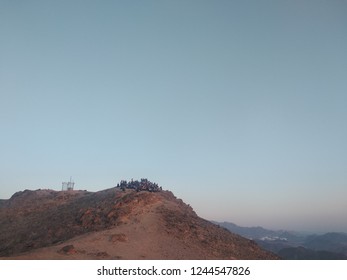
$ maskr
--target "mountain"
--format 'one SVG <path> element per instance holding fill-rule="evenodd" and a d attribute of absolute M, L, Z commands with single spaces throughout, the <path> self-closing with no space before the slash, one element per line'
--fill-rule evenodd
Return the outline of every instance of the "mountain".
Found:
<path fill-rule="evenodd" d="M 2 199 L 0 199 L 0 210 L 2 206 L 6 204 L 6 200 Z"/>
<path fill-rule="evenodd" d="M 295 247 L 285 248 L 278 251 L 278 253 L 283 259 L 290 260 L 347 260 L 347 255 L 341 253 L 337 253 L 329 251 L 315 250 L 304 248 L 306 247 L 298 246 L 300 247 Z"/>
<path fill-rule="evenodd" d="M 252 239 L 259 239 L 265 236 L 275 236 L 278 234 L 274 231 L 270 231 L 272 230 L 265 229 L 262 227 L 242 227 L 230 222 L 220 222 L 212 221 L 212 222 L 221 226 L 231 231 L 232 232 L 239 234 L 247 238 Z"/>
<path fill-rule="evenodd" d="M 347 234 L 345 233 L 341 233 L 331 232 L 333 233 L 328 233 L 321 235 L 311 235 L 307 237 L 303 245 L 308 248 L 310 249 L 319 250 L 329 251 L 337 253 L 341 253 L 347 256 Z"/>
<path fill-rule="evenodd" d="M 253 240 L 268 241 L 272 241 L 280 243 L 300 244 L 304 240 L 306 236 L 302 234 L 293 231 L 275 230 L 270 230 L 259 226 L 253 227 L 242 227 L 230 222 L 212 222 L 242 236 Z"/>
<path fill-rule="evenodd" d="M 15 194 L 8 200 L 3 200 L 0 207 L 0 258 L 11 259 L 279 259 L 276 255 L 260 248 L 255 242 L 242 237 L 197 216 L 193 209 L 175 196 L 169 191 L 151 191 L 117 187 L 97 192 L 80 191 L 26 190 Z"/>
<path fill-rule="evenodd" d="M 279 231 L 270 230 L 260 227 L 241 227 L 233 223 L 227 222 L 214 222 L 214 223 L 242 236 L 254 240 L 258 245 L 264 249 L 275 253 L 284 259 L 293 260 L 343 260 L 347 259 L 347 234 L 343 233 L 328 233 L 321 235 L 311 235 L 300 233 L 293 231 L 289 231 L 277 230 Z"/>

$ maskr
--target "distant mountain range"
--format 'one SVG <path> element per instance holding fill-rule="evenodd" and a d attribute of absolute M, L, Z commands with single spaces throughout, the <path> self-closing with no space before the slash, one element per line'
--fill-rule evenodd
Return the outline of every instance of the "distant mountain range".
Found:
<path fill-rule="evenodd" d="M 0 207 L 6 203 L 6 200 L 2 199 L 0 199 Z"/>
<path fill-rule="evenodd" d="M 230 222 L 212 222 L 242 236 L 253 240 L 264 249 L 275 253 L 284 259 L 299 260 L 311 259 L 312 260 L 343 260 L 347 259 L 347 234 L 333 232 L 320 235 L 316 234 L 306 234 L 293 231 L 275 230 L 271 230 L 260 227 L 242 227 Z"/>

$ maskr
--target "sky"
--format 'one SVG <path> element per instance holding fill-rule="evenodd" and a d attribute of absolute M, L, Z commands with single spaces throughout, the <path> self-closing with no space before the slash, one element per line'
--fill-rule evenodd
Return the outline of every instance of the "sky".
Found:
<path fill-rule="evenodd" d="M 46 188 L 60 190 L 62 182 L 74 178 L 76 189 L 96 191 L 113 187 L 121 180 L 147 178 L 169 190 L 192 206 L 199 216 L 211 220 L 232 222 L 244 226 L 263 226 L 268 228 L 319 231 L 347 231 L 347 16 L 347 2 L 342 0 L 246 1 L 221 0 L 135 1 L 36 1 L 0 0 L 0 199 L 7 199 L 18 190 Z"/>

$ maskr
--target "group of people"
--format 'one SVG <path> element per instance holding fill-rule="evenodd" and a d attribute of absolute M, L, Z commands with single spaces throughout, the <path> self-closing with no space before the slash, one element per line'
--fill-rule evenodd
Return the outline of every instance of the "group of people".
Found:
<path fill-rule="evenodd" d="M 159 187 L 158 184 L 150 182 L 148 179 L 143 179 L 143 177 L 140 181 L 136 180 L 132 180 L 128 182 L 126 180 L 122 180 L 118 185 L 117 183 L 117 187 L 123 189 L 121 190 L 125 191 L 125 189 L 133 189 L 137 191 L 144 191 L 155 192 L 162 191 L 162 187 Z"/>

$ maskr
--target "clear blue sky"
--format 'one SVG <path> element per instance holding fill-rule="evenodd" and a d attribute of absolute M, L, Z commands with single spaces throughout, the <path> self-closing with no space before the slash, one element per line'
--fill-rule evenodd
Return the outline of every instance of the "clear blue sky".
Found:
<path fill-rule="evenodd" d="M 32 1 L 0 0 L 0 198 L 8 198 L 15 192 L 26 189 L 50 188 L 59 190 L 62 182 L 73 176 L 77 188 L 95 191 L 112 187 L 122 179 L 145 178 L 158 183 L 191 205 L 203 218 L 233 222 L 244 226 L 257 225 L 273 228 L 331 231 L 347 231 L 347 1 L 324 1 L 164 1 Z"/>

